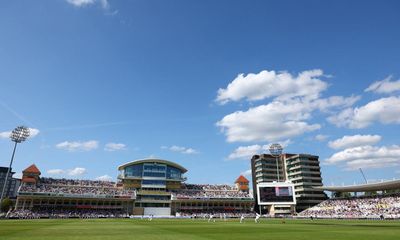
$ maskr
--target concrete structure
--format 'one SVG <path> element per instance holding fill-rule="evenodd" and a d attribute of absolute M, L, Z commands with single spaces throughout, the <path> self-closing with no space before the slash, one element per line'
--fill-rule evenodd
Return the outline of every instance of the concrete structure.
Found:
<path fill-rule="evenodd" d="M 285 164 L 285 168 L 287 176 L 287 180 L 293 183 L 295 187 L 295 194 L 297 203 L 296 206 L 296 211 L 300 212 L 308 208 L 318 204 L 323 201 L 327 199 L 326 194 L 320 189 L 315 189 L 315 187 L 322 186 L 322 180 L 320 168 L 319 163 L 319 157 L 314 155 L 304 154 L 283 154 L 283 159 Z"/>
<path fill-rule="evenodd" d="M 326 199 L 327 197 L 321 189 L 314 189 L 315 186 L 322 186 L 322 181 L 318 156 L 306 154 L 282 154 L 278 159 L 278 165 L 280 181 L 282 182 L 289 181 L 295 185 L 296 207 L 296 211 L 299 212 L 307 208 L 315 205 Z M 259 183 L 272 182 L 278 182 L 276 158 L 269 154 L 263 154 L 259 155 L 254 155 L 251 160 L 253 191 L 256 196 L 257 184 Z M 294 209 L 290 206 L 280 206 L 278 214 L 290 214 Z M 257 202 L 255 209 L 259 208 Z"/>
<path fill-rule="evenodd" d="M 12 198 L 10 199 L 16 198 L 17 194 L 17 191 L 20 185 L 21 181 L 21 180 L 17 178 L 13 178 L 13 175 L 16 173 L 11 170 L 7 181 L 5 193 L 5 198 Z M 0 167 L 0 184 L 1 188 L 3 187 L 7 173 L 9 168 L 7 167 Z"/>

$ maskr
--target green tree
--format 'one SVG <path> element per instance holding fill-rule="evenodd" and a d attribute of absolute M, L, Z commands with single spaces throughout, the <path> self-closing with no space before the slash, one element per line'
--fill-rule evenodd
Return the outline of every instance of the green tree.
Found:
<path fill-rule="evenodd" d="M 5 198 L 5 200 L 4 198 L 1 204 L 1 211 L 6 212 L 12 207 L 12 202 L 9 198 Z"/>

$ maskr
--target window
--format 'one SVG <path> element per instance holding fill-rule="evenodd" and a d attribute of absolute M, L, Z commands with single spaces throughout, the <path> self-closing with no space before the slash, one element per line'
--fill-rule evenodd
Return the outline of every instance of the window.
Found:
<path fill-rule="evenodd" d="M 166 166 L 164 165 L 162 165 L 154 163 L 149 164 L 145 163 L 147 164 L 144 164 L 144 171 L 147 172 L 165 172 L 166 168 Z"/>
<path fill-rule="evenodd" d="M 181 174 L 182 176 L 181 170 L 178 170 L 180 169 L 174 167 L 168 166 L 167 169 L 167 179 L 181 179 Z"/>
<path fill-rule="evenodd" d="M 143 176 L 150 177 L 159 177 L 164 178 L 165 176 L 165 172 L 146 172 L 146 170 L 143 174 Z"/>
<path fill-rule="evenodd" d="M 143 165 L 139 164 L 141 165 L 136 165 L 130 166 L 125 168 L 125 177 L 142 177 L 142 175 Z"/>
<path fill-rule="evenodd" d="M 143 180 L 142 183 L 144 185 L 165 185 L 166 183 L 166 181 L 162 180 Z"/>

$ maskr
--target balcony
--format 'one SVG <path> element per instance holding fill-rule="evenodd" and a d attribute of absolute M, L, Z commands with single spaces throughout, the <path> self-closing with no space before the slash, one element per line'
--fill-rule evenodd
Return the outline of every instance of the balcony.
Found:
<path fill-rule="evenodd" d="M 140 187 L 144 188 L 148 188 L 161 189 L 166 188 L 166 185 L 160 185 L 146 184 L 142 184 L 142 186 Z"/>
<path fill-rule="evenodd" d="M 289 180 L 293 182 L 293 181 L 302 180 L 318 180 L 322 181 L 322 177 L 312 177 L 306 176 L 300 175 L 302 176 L 292 177 L 294 178 L 289 178 Z"/>

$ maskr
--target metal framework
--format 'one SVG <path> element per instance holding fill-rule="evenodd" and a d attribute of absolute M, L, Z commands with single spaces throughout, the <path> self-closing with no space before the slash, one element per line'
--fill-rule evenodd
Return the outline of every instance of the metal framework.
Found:
<path fill-rule="evenodd" d="M 11 159 L 10 162 L 10 164 L 6 174 L 5 179 L 2 190 L 0 200 L 0 205 L 2 204 L 5 193 L 7 187 L 8 179 L 12 166 L 13 161 L 14 159 L 16 148 L 18 143 L 20 143 L 24 141 L 29 137 L 30 133 L 30 129 L 24 126 L 17 126 L 10 134 L 10 139 L 15 143 L 14 146 Z M 1 209 L 0 207 L 0 211 L 1 213 Z"/>
<path fill-rule="evenodd" d="M 276 143 L 270 145 L 269 150 L 271 155 L 276 158 L 276 164 L 277 174 L 278 182 L 280 182 L 279 168 L 278 159 L 282 153 L 283 149 L 283 148 L 280 144 Z"/>

